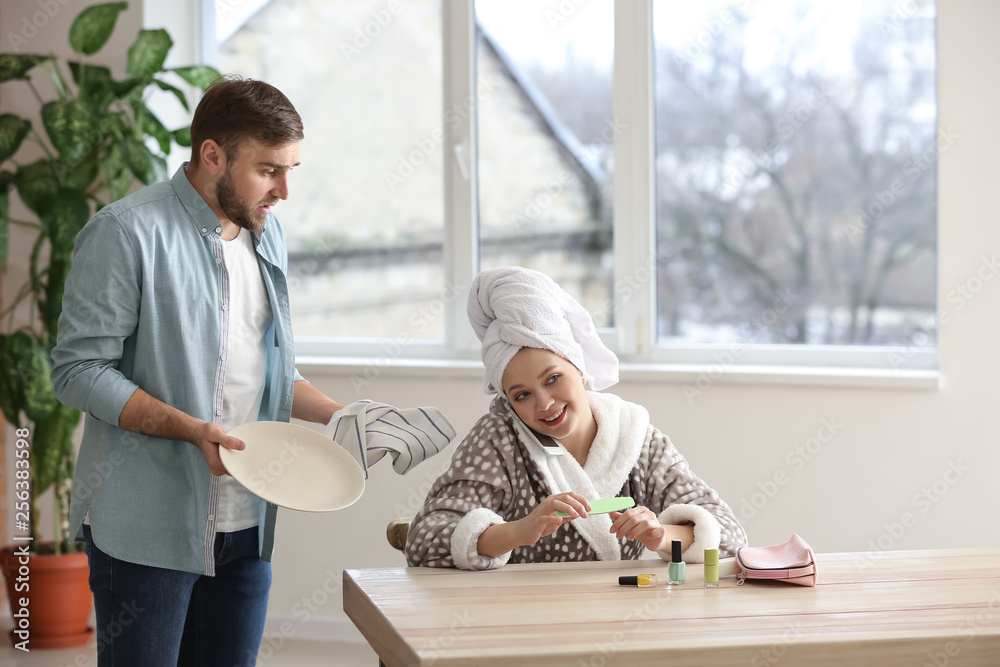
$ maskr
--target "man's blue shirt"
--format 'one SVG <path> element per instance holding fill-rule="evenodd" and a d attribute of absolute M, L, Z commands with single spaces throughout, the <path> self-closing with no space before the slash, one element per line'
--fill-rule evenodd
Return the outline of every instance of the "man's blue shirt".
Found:
<path fill-rule="evenodd" d="M 200 450 L 188 442 L 161 439 L 118 427 L 120 413 L 136 388 L 188 414 L 207 421 L 220 421 L 228 342 L 222 335 L 228 312 L 228 293 L 241 287 L 229 284 L 223 261 L 219 220 L 186 178 L 184 164 L 170 181 L 149 186 L 102 209 L 77 235 L 74 262 L 66 284 L 57 346 L 53 349 L 53 380 L 59 400 L 85 412 L 85 429 L 74 478 L 70 525 L 77 532 L 88 514 L 95 545 L 107 554 L 128 562 L 214 575 L 213 549 L 218 498 L 218 479 L 211 474 Z M 274 319 L 265 336 L 267 355 L 264 393 L 258 420 L 289 421 L 295 380 L 302 379 L 295 369 L 287 283 L 287 249 L 279 221 L 269 214 L 264 230 L 252 236 Z M 270 558 L 276 508 L 259 500 L 262 558 Z"/>

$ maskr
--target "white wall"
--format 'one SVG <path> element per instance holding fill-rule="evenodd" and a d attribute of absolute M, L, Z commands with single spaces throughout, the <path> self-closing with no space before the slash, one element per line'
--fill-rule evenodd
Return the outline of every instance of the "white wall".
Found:
<path fill-rule="evenodd" d="M 1000 255 L 1000 206 L 996 194 L 997 157 L 1000 153 L 1000 84 L 990 63 L 1000 62 L 1000 46 L 992 28 L 1000 23 L 1000 4 L 985 0 L 954 0 L 939 3 L 939 125 L 959 135 L 954 145 L 939 157 L 939 304 L 950 316 L 940 329 L 941 383 L 937 390 L 732 383 L 724 377 L 691 406 L 682 393 L 682 380 L 626 375 L 616 392 L 648 407 L 656 424 L 673 438 L 696 472 L 716 487 L 745 520 L 752 544 L 781 542 L 796 531 L 820 551 L 870 551 L 955 546 L 1000 546 L 1000 457 L 995 386 L 1000 375 L 1000 356 L 993 341 L 1000 327 L 1000 280 L 994 281 L 985 261 Z M 384 528 L 390 518 L 416 509 L 417 500 L 447 460 L 424 463 L 406 477 L 397 477 L 386 460 L 374 468 L 364 497 L 350 508 L 326 515 L 281 511 L 270 606 L 272 630 L 286 619 L 293 635 L 357 636 L 341 612 L 340 569 L 402 565 L 404 558 L 385 543 Z M 403 406 L 437 405 L 462 433 L 482 414 L 487 403 L 477 372 L 385 370 L 359 395 L 350 380 L 366 371 L 363 367 L 301 367 L 304 374 L 326 392 L 344 402 L 366 397 Z M 37 6 L 35 0 L 4 0 L 0 14 L 5 35 L 12 20 Z M 64 29 L 38 36 L 38 51 L 58 48 L 64 40 Z M 960 285 L 979 291 L 961 307 L 946 298 Z M 795 450 L 812 440 L 819 453 L 799 464 Z M 823 420 L 835 424 L 836 433 L 821 444 Z M 5 287 L 18 281 L 15 267 L 4 278 Z M 16 238 L 13 255 L 26 252 L 22 237 Z M 740 508 L 755 501 L 760 506 L 754 515 Z"/>

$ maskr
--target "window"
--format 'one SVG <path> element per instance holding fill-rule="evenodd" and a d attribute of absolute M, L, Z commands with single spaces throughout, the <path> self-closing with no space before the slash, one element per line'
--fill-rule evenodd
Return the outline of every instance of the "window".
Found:
<path fill-rule="evenodd" d="M 311 0 L 271 0 L 222 41 L 219 52 L 220 69 L 268 81 L 285 93 L 303 117 L 306 139 L 302 145 L 301 165 L 291 175 L 291 197 L 276 208 L 288 241 L 292 315 L 298 337 L 442 339 L 445 332 L 439 303 L 444 293 L 443 249 L 442 53 L 440 0 L 410 0 L 400 3 Z M 231 25 L 235 8 L 219 18 L 218 26 Z"/>
<path fill-rule="evenodd" d="M 694 5 L 670 0 L 654 1 L 656 56 L 657 305 L 659 338 L 665 341 L 870 345 L 904 345 L 919 331 L 935 337 L 936 130 L 933 13 L 931 4 L 913 3 L 915 15 L 892 19 L 898 10 L 893 2 L 825 3 L 803 0 L 763 3 L 719 2 Z"/>
<path fill-rule="evenodd" d="M 307 123 L 302 164 L 292 177 L 293 196 L 277 209 L 289 239 L 293 312 L 300 354 L 363 357 L 391 347 L 398 357 L 475 358 L 479 348 L 464 317 L 468 283 L 478 269 L 512 263 L 544 270 L 591 309 L 609 344 L 625 362 L 711 363 L 720 347 L 740 345 L 742 364 L 893 367 L 888 350 L 906 349 L 907 370 L 936 366 L 936 157 L 948 144 L 936 125 L 933 3 L 791 0 L 686 3 L 676 0 L 566 2 L 551 0 L 253 0 L 220 41 L 219 68 L 269 80 L 289 95 Z"/>
<path fill-rule="evenodd" d="M 552 7 L 536 0 L 475 0 L 478 33 L 476 66 L 477 88 L 490 91 L 478 104 L 479 182 L 478 186 L 480 268 L 517 265 L 544 271 L 595 314 L 598 326 L 613 326 L 613 310 L 609 307 L 613 277 L 613 181 L 614 127 L 612 74 L 614 53 L 613 32 L 614 7 L 611 0 L 596 0 L 581 6 L 568 17 L 552 13 Z"/>

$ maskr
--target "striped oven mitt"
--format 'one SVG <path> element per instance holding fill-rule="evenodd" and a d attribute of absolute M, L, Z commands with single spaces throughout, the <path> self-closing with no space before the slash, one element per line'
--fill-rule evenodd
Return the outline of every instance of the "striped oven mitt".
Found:
<path fill-rule="evenodd" d="M 436 407 L 400 408 L 367 400 L 359 400 L 334 413 L 323 433 L 351 453 L 368 477 L 368 468 L 388 453 L 392 458 L 394 470 L 399 474 L 404 474 L 422 461 L 436 454 L 449 444 L 456 434 L 455 429 Z"/>

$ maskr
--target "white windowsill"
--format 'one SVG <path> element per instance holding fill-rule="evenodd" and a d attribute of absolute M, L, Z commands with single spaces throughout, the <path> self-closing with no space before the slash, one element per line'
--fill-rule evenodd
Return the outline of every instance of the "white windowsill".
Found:
<path fill-rule="evenodd" d="M 631 382 L 663 382 L 696 386 L 708 384 L 776 385 L 937 390 L 940 385 L 940 370 L 903 370 L 883 368 L 860 368 L 734 364 L 721 370 L 719 364 L 654 364 L 622 363 L 620 371 L 621 380 Z M 441 378 L 482 378 L 483 368 L 479 360 L 452 360 L 397 358 L 388 364 L 350 357 L 312 356 L 298 356 L 297 367 L 305 377 L 341 376 L 352 373 L 364 378 L 366 371 L 371 379 L 428 377 Z"/>

